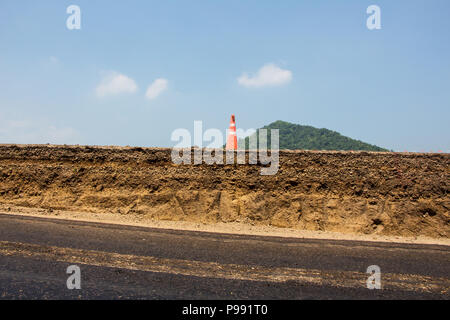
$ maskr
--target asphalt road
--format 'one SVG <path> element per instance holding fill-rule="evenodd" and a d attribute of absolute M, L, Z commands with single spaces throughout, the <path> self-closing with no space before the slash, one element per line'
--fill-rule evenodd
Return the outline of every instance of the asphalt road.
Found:
<path fill-rule="evenodd" d="M 450 248 L 445 246 L 301 239 L 219 234 L 157 229 L 17 216 L 9 214 L 0 214 L 0 299 L 450 299 Z M 377 265 L 381 270 L 381 290 L 367 290 L 367 267 Z M 70 265 L 79 265 L 81 273 L 81 289 L 68 290 L 66 282 L 69 276 L 66 272 Z"/>

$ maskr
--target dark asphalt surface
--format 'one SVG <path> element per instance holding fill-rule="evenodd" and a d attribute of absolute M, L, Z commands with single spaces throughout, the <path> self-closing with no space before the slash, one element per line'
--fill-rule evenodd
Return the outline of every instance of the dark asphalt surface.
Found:
<path fill-rule="evenodd" d="M 379 265 L 383 273 L 418 275 L 450 279 L 450 247 L 434 245 L 418 245 L 348 241 L 316 240 L 219 234 L 157 229 L 26 217 L 0 214 L 0 241 L 117 253 L 121 254 L 162 258 L 190 260 L 272 268 L 284 267 L 334 271 L 354 271 L 365 273 L 368 266 Z M 74 263 L 43 260 L 38 257 L 0 254 L 0 299 L 450 299 L 448 291 L 443 293 L 403 290 L 368 290 L 365 286 L 348 288 L 291 281 L 281 282 L 237 280 L 159 272 L 140 271 L 128 269 L 79 264 L 82 276 L 82 290 L 68 290 L 66 286 L 66 268 Z"/>

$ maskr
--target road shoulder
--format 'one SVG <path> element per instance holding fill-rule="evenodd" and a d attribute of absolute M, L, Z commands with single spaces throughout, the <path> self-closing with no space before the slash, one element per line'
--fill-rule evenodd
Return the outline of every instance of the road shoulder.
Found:
<path fill-rule="evenodd" d="M 0 214 L 23 216 L 63 220 L 89 222 L 142 227 L 212 233 L 276 237 L 306 239 L 337 240 L 363 241 L 370 242 L 383 242 L 409 244 L 422 244 L 450 246 L 450 239 L 438 239 L 425 237 L 421 236 L 413 238 L 395 236 L 352 234 L 292 229 L 269 226 L 262 226 L 239 223 L 218 223 L 204 224 L 185 221 L 173 221 L 153 220 L 143 216 L 107 213 L 76 212 L 59 210 L 51 210 L 30 208 L 16 207 L 12 208 L 0 208 Z"/>

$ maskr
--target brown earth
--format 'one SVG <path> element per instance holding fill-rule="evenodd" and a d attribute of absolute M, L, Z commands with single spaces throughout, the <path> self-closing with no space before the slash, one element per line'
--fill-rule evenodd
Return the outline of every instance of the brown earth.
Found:
<path fill-rule="evenodd" d="M 100 213 L 114 213 L 118 215 L 136 215 L 158 220 L 183 221 L 206 223 L 231 222 L 309 230 L 411 237 L 422 236 L 437 238 L 450 238 L 450 200 L 448 193 L 450 186 L 450 154 L 427 154 L 348 152 L 280 151 L 280 170 L 273 176 L 260 176 L 261 165 L 176 165 L 171 162 L 171 149 L 32 145 L 0 145 L 0 207 L 19 207 Z"/>

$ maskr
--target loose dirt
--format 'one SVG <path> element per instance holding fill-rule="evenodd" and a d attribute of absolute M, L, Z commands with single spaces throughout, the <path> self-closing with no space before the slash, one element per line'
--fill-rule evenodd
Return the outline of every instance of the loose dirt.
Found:
<path fill-rule="evenodd" d="M 352 235 L 366 235 L 404 237 L 424 237 L 446 240 L 450 238 L 450 200 L 448 193 L 450 186 L 450 154 L 419 154 L 399 153 L 280 151 L 280 169 L 275 176 L 260 176 L 261 165 L 176 165 L 171 162 L 171 149 L 144 148 L 31 145 L 0 145 L 0 210 L 7 212 L 26 207 L 50 215 L 65 212 L 65 216 L 79 212 L 98 217 L 115 216 L 136 221 L 158 221 L 224 225 L 241 225 L 299 230 L 342 233 Z"/>

